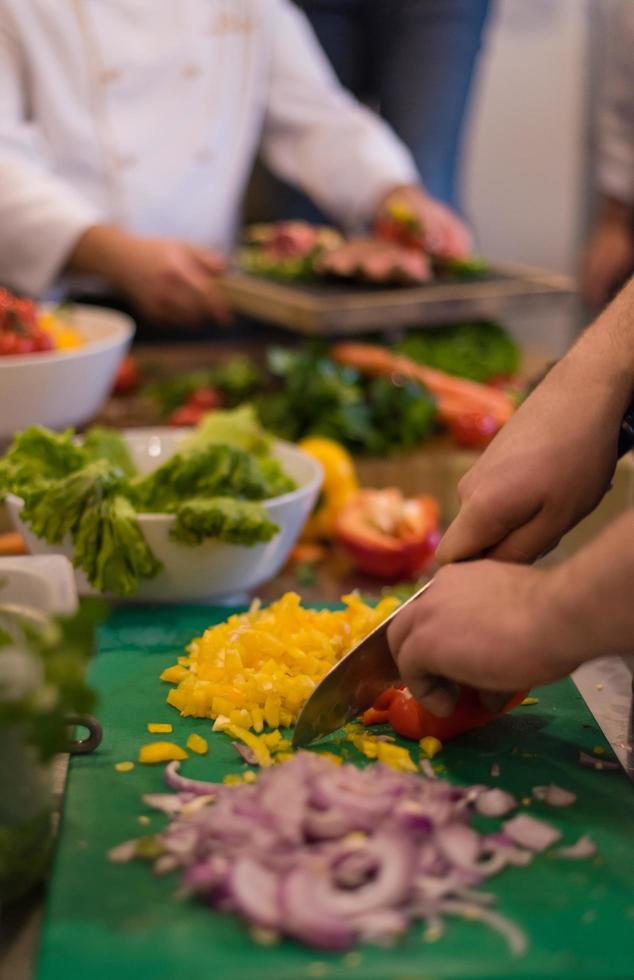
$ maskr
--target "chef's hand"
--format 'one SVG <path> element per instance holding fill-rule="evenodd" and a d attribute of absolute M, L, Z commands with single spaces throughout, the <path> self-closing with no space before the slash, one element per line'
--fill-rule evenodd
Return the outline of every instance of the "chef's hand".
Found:
<path fill-rule="evenodd" d="M 515 562 L 531 562 L 554 547 L 561 537 L 597 505 L 609 487 L 615 466 L 617 442 L 621 421 L 634 394 L 634 280 L 522 405 L 459 484 L 460 510 L 438 547 L 437 558 L 441 564 L 482 556 Z"/>
<path fill-rule="evenodd" d="M 602 306 L 609 300 L 612 293 L 634 269 L 634 218 L 631 207 L 616 201 L 604 202 L 602 217 L 593 231 L 586 247 L 582 265 L 581 286 L 584 300 L 591 307 L 597 308 Z"/>
<path fill-rule="evenodd" d="M 512 693 L 564 677 L 575 665 L 575 631 L 570 616 L 560 610 L 555 600 L 554 578 L 550 572 L 491 561 L 479 561 L 445 567 L 440 570 L 423 596 L 403 610 L 389 627 L 388 641 L 402 678 L 416 698 L 431 712 L 442 717 L 451 714 L 458 696 L 458 684 L 466 684 L 480 690 L 483 703 L 492 710 L 499 710 Z"/>
<path fill-rule="evenodd" d="M 423 189 L 413 184 L 393 189 L 382 201 L 377 212 L 377 223 L 394 215 L 410 216 L 419 224 L 422 231 L 422 243 L 426 251 L 434 255 L 455 258 L 467 258 L 472 251 L 472 239 L 469 229 L 459 216 L 446 205 L 425 193 Z"/>
<path fill-rule="evenodd" d="M 586 661 L 603 656 L 628 654 L 634 649 L 634 606 L 631 587 L 634 580 L 634 508 L 629 509 L 600 535 L 566 562 L 547 570 L 486 560 L 448 566 L 440 570 L 424 595 L 404 609 L 389 627 L 388 640 L 402 678 L 414 695 L 434 714 L 448 716 L 454 708 L 460 683 L 479 689 L 484 706 L 498 711 L 509 698 L 509 694 L 564 677 Z"/>
<path fill-rule="evenodd" d="M 85 233 L 75 247 L 68 263 L 68 269 L 103 276 L 117 289 L 126 294 L 147 319 L 159 322 L 181 323 L 185 325 L 200 325 L 210 318 L 222 323 L 229 323 L 231 316 L 229 306 L 218 285 L 218 277 L 226 267 L 222 257 L 209 249 L 178 240 L 144 238 L 127 234 L 119 229 L 107 226 L 94 226 Z"/>

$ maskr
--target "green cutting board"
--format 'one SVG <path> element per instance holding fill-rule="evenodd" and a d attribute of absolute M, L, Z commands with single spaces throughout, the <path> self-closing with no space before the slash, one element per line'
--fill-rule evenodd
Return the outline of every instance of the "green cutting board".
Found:
<path fill-rule="evenodd" d="M 136 758 L 140 744 L 149 740 L 146 723 L 170 721 L 180 745 L 195 730 L 210 738 L 209 756 L 192 758 L 184 764 L 186 774 L 215 780 L 244 768 L 225 735 L 211 733 L 209 721 L 183 719 L 164 702 L 167 688 L 158 677 L 192 637 L 227 615 L 226 609 L 177 608 L 116 610 L 102 631 L 99 654 L 92 664 L 91 679 L 98 692 L 105 739 L 97 753 L 72 760 L 37 974 L 38 980 L 284 980 L 323 976 L 336 980 L 418 980 L 521 977 L 629 980 L 634 976 L 634 789 L 621 771 L 594 771 L 578 764 L 579 750 L 609 749 L 572 683 L 567 681 L 536 692 L 540 701 L 446 746 L 441 761 L 451 779 L 468 783 L 491 781 L 490 768 L 495 761 L 502 767 L 498 783 L 528 801 L 532 785 L 553 781 L 579 794 L 575 807 L 556 811 L 538 803 L 526 804 L 529 812 L 546 817 L 562 829 L 567 844 L 589 831 L 599 847 L 600 858 L 577 863 L 542 854 L 528 869 L 509 869 L 491 882 L 501 911 L 523 927 L 531 945 L 525 958 L 512 958 L 500 938 L 477 923 L 450 921 L 444 938 L 434 943 L 424 942 L 420 925 L 393 949 L 362 947 L 356 956 L 321 954 L 288 941 L 267 949 L 253 944 L 243 924 L 232 916 L 218 914 L 192 900 L 177 902 L 175 877 L 155 878 L 147 864 L 112 865 L 105 853 L 117 843 L 161 827 L 164 818 L 143 809 L 141 793 L 163 789 L 162 767 L 139 766 L 125 775 L 114 770 L 115 762 Z M 143 826 L 137 818 L 145 812 L 152 823 Z"/>

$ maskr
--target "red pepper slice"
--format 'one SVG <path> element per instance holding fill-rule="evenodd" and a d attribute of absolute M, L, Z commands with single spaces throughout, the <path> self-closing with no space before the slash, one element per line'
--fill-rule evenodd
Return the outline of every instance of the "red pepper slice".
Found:
<path fill-rule="evenodd" d="M 378 724 L 388 723 L 389 717 L 389 713 L 387 709 L 383 710 L 380 710 L 375 707 L 371 707 L 364 712 L 361 717 L 362 723 L 367 726 Z"/>
<path fill-rule="evenodd" d="M 499 712 L 490 712 L 481 704 L 478 693 L 475 689 L 463 685 L 456 708 L 450 717 L 440 718 L 423 708 L 406 688 L 400 690 L 390 689 L 379 698 L 372 709 L 365 712 L 362 718 L 364 724 L 373 724 L 387 721 L 397 734 L 405 738 L 417 741 L 426 736 L 433 736 L 444 742 L 463 733 L 484 725 L 514 708 L 523 700 L 527 693 L 523 691 L 513 695 Z M 391 697 L 386 711 L 384 699 L 379 708 L 379 703 L 387 694 Z M 367 716 L 373 720 L 366 720 Z"/>

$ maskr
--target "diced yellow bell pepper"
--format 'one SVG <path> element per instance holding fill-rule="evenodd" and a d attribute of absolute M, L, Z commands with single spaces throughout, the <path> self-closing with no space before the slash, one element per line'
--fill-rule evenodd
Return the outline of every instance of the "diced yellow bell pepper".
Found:
<path fill-rule="evenodd" d="M 165 669 L 160 676 L 160 680 L 170 683 L 175 683 L 177 684 L 184 680 L 190 673 L 186 667 L 177 664 Z"/>
<path fill-rule="evenodd" d="M 205 738 L 196 733 L 191 733 L 188 738 L 186 744 L 189 749 L 197 754 L 202 755 L 206 754 L 208 751 L 208 743 Z"/>
<path fill-rule="evenodd" d="M 420 740 L 419 745 L 426 757 L 430 759 L 435 757 L 443 748 L 442 743 L 440 740 L 432 736 L 426 736 Z"/>
<path fill-rule="evenodd" d="M 147 732 L 154 734 L 161 734 L 172 733 L 173 729 L 172 724 L 168 723 L 147 723 Z"/>
<path fill-rule="evenodd" d="M 274 763 L 266 744 L 257 736 L 247 730 L 235 725 L 229 724 L 222 730 L 228 735 L 241 741 L 251 749 L 255 756 L 259 765 L 266 768 Z"/>
<path fill-rule="evenodd" d="M 412 759 L 408 750 L 403 747 L 383 742 L 378 742 L 377 753 L 377 760 L 397 770 L 401 771 L 418 772 L 417 766 Z"/>
<path fill-rule="evenodd" d="M 139 763 L 152 764 L 177 760 L 181 761 L 188 758 L 188 756 L 184 749 L 173 742 L 165 741 L 160 741 L 147 744 L 141 747 L 139 753 Z"/>

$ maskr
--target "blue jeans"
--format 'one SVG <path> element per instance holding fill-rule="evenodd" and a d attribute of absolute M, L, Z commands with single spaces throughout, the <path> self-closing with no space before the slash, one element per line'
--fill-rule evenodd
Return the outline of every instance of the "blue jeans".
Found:
<path fill-rule="evenodd" d="M 474 71 L 491 0 L 295 0 L 306 14 L 343 85 L 380 112 L 412 152 L 424 185 L 434 196 L 458 208 L 457 189 L 461 136 Z M 301 217 L 316 220 L 316 210 L 297 192 L 286 189 L 275 200 L 276 217 Z"/>

